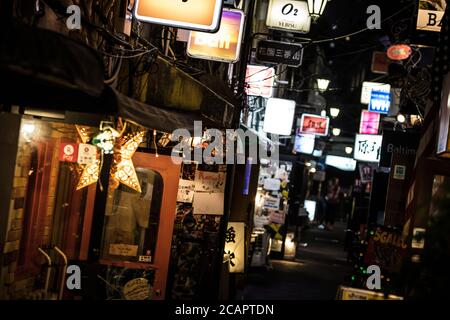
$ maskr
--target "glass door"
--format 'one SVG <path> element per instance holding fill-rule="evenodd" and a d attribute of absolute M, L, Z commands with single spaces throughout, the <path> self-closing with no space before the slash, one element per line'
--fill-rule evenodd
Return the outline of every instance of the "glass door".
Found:
<path fill-rule="evenodd" d="M 176 209 L 176 199 L 180 166 L 173 163 L 171 157 L 138 152 L 133 156 L 133 161 L 139 180 L 142 192 L 138 192 L 123 185 L 110 192 L 107 201 L 100 263 L 108 266 L 107 281 L 114 290 L 114 298 L 121 299 L 150 299 L 155 300 L 164 299 L 165 293 L 172 235 Z"/>

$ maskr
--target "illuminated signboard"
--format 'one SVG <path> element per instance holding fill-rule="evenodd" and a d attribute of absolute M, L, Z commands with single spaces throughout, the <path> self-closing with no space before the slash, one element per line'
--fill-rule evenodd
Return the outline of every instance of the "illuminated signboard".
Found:
<path fill-rule="evenodd" d="M 224 255 L 228 258 L 229 264 L 229 273 L 243 273 L 245 268 L 245 238 L 246 240 L 245 231 L 245 223 L 241 222 L 229 222 L 226 233 L 225 242 Z"/>
<path fill-rule="evenodd" d="M 264 66 L 248 65 L 246 75 L 246 85 L 247 83 L 246 91 L 247 95 L 254 96 L 260 96 L 266 98 L 272 97 L 275 78 L 275 69 Z"/>
<path fill-rule="evenodd" d="M 434 1 L 426 0 L 419 0 L 419 10 L 417 20 L 417 29 L 420 30 L 439 32 L 441 31 L 442 23 L 446 7 L 446 0 L 432 0 Z"/>
<path fill-rule="evenodd" d="M 291 135 L 292 128 L 295 112 L 296 102 L 293 100 L 289 100 L 274 98 L 269 98 L 267 102 L 265 114 L 263 131 L 267 133 L 277 134 L 282 135 Z"/>
<path fill-rule="evenodd" d="M 187 29 L 208 32 L 214 32 L 218 30 L 220 23 L 222 8 L 222 0 L 191 0 L 187 1 L 181 0 L 136 0 L 135 13 L 136 19 L 142 21 L 152 23 L 165 25 Z"/>
<path fill-rule="evenodd" d="M 218 32 L 214 33 L 209 33 L 194 31 L 190 33 L 187 50 L 187 53 L 190 57 L 223 62 L 234 63 L 239 60 L 239 56 L 242 38 L 244 18 L 243 12 L 238 10 L 225 10 L 224 8 L 222 15 L 222 21 Z"/>
<path fill-rule="evenodd" d="M 297 133 L 295 137 L 294 148 L 294 152 L 298 153 L 311 154 L 314 152 L 315 142 L 315 135 Z"/>
<path fill-rule="evenodd" d="M 364 104 L 368 105 L 370 103 L 372 91 L 376 91 L 381 92 L 390 93 L 392 87 L 388 84 L 372 82 L 363 82 L 363 84 L 361 96 L 361 103 Z"/>
<path fill-rule="evenodd" d="M 331 155 L 327 155 L 325 160 L 325 164 L 329 166 L 331 166 L 344 171 L 348 171 L 351 172 L 356 170 L 357 161 L 351 158 L 338 156 Z"/>
<path fill-rule="evenodd" d="M 371 112 L 367 110 L 362 110 L 361 117 L 359 134 L 378 134 L 379 127 L 381 115 L 379 114 L 381 113 Z"/>
<path fill-rule="evenodd" d="M 307 2 L 303 1 L 287 0 L 271 0 L 269 4 L 266 22 L 266 24 L 269 28 L 274 29 L 288 30 L 293 32 L 306 33 L 310 32 L 311 20 L 309 14 Z"/>
<path fill-rule="evenodd" d="M 398 61 L 404 60 L 410 57 L 412 53 L 412 49 L 409 45 L 403 44 L 399 44 L 397 45 L 392 45 L 392 46 L 388 48 L 387 53 L 388 58 L 392 60 L 400 60 Z"/>
<path fill-rule="evenodd" d="M 357 134 L 356 136 L 354 152 L 354 159 L 364 162 L 375 162 L 379 163 L 380 159 L 382 140 L 382 135 L 367 135 Z"/>
<path fill-rule="evenodd" d="M 369 111 L 374 112 L 385 114 L 388 114 L 390 109 L 391 103 L 391 94 L 387 92 L 378 91 L 372 90 L 370 103 L 368 109 Z"/>
<path fill-rule="evenodd" d="M 328 135 L 329 123 L 329 118 L 311 114 L 303 114 L 301 119 L 300 128 L 300 133 L 307 134 L 311 134 L 321 136 L 326 136 Z"/>

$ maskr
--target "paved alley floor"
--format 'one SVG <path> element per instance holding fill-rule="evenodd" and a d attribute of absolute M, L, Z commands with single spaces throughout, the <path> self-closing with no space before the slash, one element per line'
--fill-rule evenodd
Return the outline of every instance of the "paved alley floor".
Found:
<path fill-rule="evenodd" d="M 351 272 L 351 266 L 346 259 L 346 253 L 343 249 L 345 223 L 337 223 L 333 231 L 328 231 L 315 228 L 306 230 L 302 239 L 309 244 L 305 247 L 298 246 L 296 259 L 288 260 L 271 260 L 271 267 L 267 270 L 250 270 L 247 283 L 244 289 L 240 294 L 240 298 L 246 300 L 331 300 L 335 298 L 339 284 L 343 284 L 345 279 Z"/>

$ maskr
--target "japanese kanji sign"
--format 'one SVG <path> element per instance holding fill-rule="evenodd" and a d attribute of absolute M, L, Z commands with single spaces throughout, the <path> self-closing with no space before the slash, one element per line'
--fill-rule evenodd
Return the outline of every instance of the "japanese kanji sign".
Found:
<path fill-rule="evenodd" d="M 381 149 L 382 141 L 382 135 L 367 135 L 357 134 L 355 142 L 354 155 L 355 160 L 366 162 L 379 162 L 380 160 Z"/>
<path fill-rule="evenodd" d="M 229 222 L 228 225 L 225 238 L 225 247 L 224 252 L 229 261 L 229 269 L 230 273 L 243 273 L 245 268 L 245 222 Z"/>
<path fill-rule="evenodd" d="M 303 46 L 300 44 L 289 43 L 277 41 L 266 40 L 262 40 L 258 42 L 256 54 L 256 58 L 261 62 L 277 64 L 284 64 L 293 67 L 297 67 L 301 66 L 303 57 Z"/>

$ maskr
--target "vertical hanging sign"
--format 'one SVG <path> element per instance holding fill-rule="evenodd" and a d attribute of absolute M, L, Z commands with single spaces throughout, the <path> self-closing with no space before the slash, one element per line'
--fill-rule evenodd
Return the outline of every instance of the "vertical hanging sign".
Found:
<path fill-rule="evenodd" d="M 245 223 L 241 222 L 229 222 L 228 225 L 225 240 L 225 245 L 224 254 L 228 257 L 229 265 L 229 269 L 230 273 L 243 273 L 245 268 Z"/>

